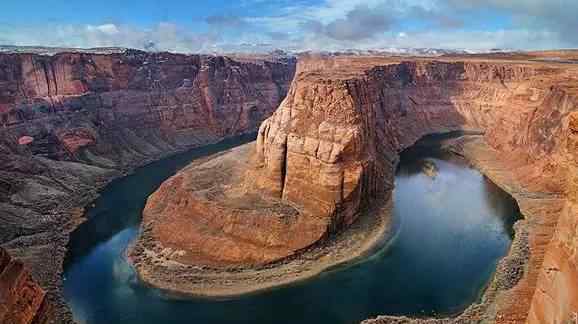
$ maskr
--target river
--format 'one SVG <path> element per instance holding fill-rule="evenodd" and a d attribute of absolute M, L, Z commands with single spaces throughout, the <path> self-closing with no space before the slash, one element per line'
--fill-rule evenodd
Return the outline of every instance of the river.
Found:
<path fill-rule="evenodd" d="M 515 201 L 462 159 L 444 151 L 430 141 L 428 146 L 417 145 L 404 152 L 396 174 L 394 197 L 394 222 L 398 232 L 392 242 L 361 261 L 335 268 L 313 279 L 267 291 L 230 299 L 199 299 L 177 300 L 165 298 L 157 290 L 141 285 L 123 256 L 127 247 L 136 237 L 146 199 L 166 179 L 193 160 L 252 140 L 254 136 L 245 136 L 172 156 L 138 169 L 133 174 L 113 182 L 106 187 L 93 207 L 86 212 L 88 220 L 72 233 L 65 265 L 64 295 L 78 322 L 94 324 L 145 324 L 196 323 L 201 324 L 250 323 L 254 324 L 281 323 L 352 324 L 377 315 L 440 316 L 457 313 L 478 300 L 496 268 L 497 262 L 507 253 L 513 237 L 513 224 L 520 216 Z"/>

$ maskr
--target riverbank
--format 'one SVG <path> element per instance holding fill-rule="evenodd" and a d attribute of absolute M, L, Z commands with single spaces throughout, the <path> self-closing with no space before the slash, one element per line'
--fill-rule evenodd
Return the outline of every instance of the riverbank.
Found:
<path fill-rule="evenodd" d="M 389 229 L 389 214 L 391 210 L 391 198 L 385 206 L 376 210 L 365 212 L 359 221 L 337 236 L 319 244 L 294 257 L 259 268 L 239 269 L 228 271 L 214 269 L 198 268 L 172 263 L 156 264 L 152 267 L 139 266 L 137 272 L 140 279 L 144 284 L 161 291 L 166 295 L 175 298 L 199 297 L 204 298 L 225 298 L 254 293 L 308 280 L 334 268 L 354 264 L 382 244 L 387 244 L 387 238 L 394 235 Z M 175 277 L 180 281 L 175 283 Z"/>

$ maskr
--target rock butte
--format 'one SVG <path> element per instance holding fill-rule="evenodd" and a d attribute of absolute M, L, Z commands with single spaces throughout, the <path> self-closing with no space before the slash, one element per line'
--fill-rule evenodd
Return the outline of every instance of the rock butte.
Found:
<path fill-rule="evenodd" d="M 48 55 L 0 53 L 0 176 L 0 242 L 13 256 L 26 263 L 35 279 L 47 292 L 47 297 L 54 306 L 56 323 L 72 322 L 70 312 L 61 295 L 61 273 L 69 232 L 82 222 L 83 211 L 97 196 L 98 190 L 111 180 L 125 174 L 136 167 L 186 149 L 215 142 L 227 137 L 256 131 L 261 122 L 271 114 L 285 96 L 295 71 L 295 58 L 280 56 L 229 57 L 145 52 L 133 50 L 120 50 L 101 54 L 97 51 L 66 53 Z"/>
<path fill-rule="evenodd" d="M 403 318 L 379 317 L 366 323 L 413 322 L 472 322 L 486 320 L 502 323 L 560 323 L 573 320 L 578 308 L 577 264 L 578 219 L 576 211 L 578 116 L 578 65 L 551 58 L 555 53 L 403 59 L 376 57 L 301 57 L 289 93 L 276 112 L 261 125 L 256 143 L 194 163 L 167 181 L 149 198 L 144 212 L 143 229 L 131 256 L 142 279 L 153 286 L 195 294 L 200 287 L 215 285 L 215 295 L 236 294 L 235 272 L 253 267 L 255 277 L 287 259 L 293 260 L 309 249 L 331 240 L 332 235 L 343 231 L 363 215 L 366 208 L 384 202 L 391 189 L 398 153 L 424 135 L 452 130 L 481 130 L 485 135 L 465 137 L 452 146 L 517 199 L 525 219 L 517 224 L 517 234 L 510 253 L 500 264 L 496 274 L 481 303 L 470 307 L 461 316 L 451 319 L 414 320 Z M 198 266 L 208 272 L 215 271 L 228 279 L 224 282 L 212 281 L 206 277 L 187 277 L 186 272 L 198 272 Z M 286 272 L 280 272 L 272 281 L 282 282 Z M 575 52 L 557 52 L 561 56 L 578 56 Z M 248 279 L 240 276 L 239 284 Z"/>

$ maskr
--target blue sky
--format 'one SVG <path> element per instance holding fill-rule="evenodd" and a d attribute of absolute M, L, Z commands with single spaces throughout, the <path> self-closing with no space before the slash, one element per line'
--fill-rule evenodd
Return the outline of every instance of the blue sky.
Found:
<path fill-rule="evenodd" d="M 210 1 L 190 0 L 143 0 L 137 1 L 103 0 L 95 1 L 49 0 L 37 1 L 3 0 L 0 16 L 0 44 L 84 47 L 118 46 L 182 52 L 249 51 L 264 51 L 276 48 L 298 50 L 336 50 L 348 48 L 369 49 L 396 47 L 419 47 L 462 48 L 478 50 L 494 48 L 530 49 L 578 47 L 578 20 L 574 17 L 578 9 L 578 1 L 574 0 L 292 0 L 269 1 L 265 0 Z"/>

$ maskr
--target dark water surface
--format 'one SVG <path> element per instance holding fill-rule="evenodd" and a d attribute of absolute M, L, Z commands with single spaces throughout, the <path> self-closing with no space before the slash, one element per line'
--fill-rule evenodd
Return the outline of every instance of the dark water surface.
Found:
<path fill-rule="evenodd" d="M 159 161 L 138 170 L 132 175 L 114 182 L 108 186 L 88 214 L 89 220 L 73 233 L 66 262 L 64 293 L 77 321 L 81 323 L 101 324 L 122 323 L 128 324 L 177 323 L 314 323 L 349 324 L 381 314 L 418 316 L 450 314 L 458 312 L 477 300 L 490 279 L 499 259 L 507 253 L 513 233 L 512 224 L 519 216 L 515 201 L 463 161 L 434 147 L 415 148 L 404 153 L 396 178 L 394 215 L 398 233 L 387 249 L 378 250 L 374 255 L 352 265 L 340 267 L 311 280 L 265 292 L 227 300 L 172 300 L 163 298 L 157 291 L 141 286 L 122 256 L 127 246 L 136 236 L 146 198 L 167 178 L 194 159 L 249 141 L 250 136 L 198 149 Z"/>

